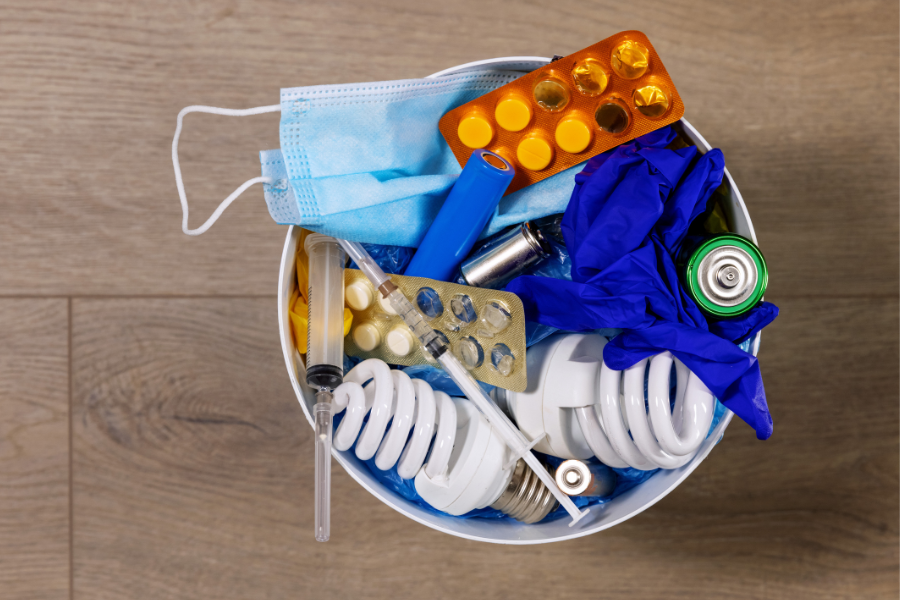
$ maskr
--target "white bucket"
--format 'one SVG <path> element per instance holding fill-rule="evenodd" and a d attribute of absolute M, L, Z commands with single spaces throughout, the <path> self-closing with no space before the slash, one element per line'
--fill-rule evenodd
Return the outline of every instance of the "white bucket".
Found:
<path fill-rule="evenodd" d="M 681 483 L 705 458 L 721 438 L 733 415 L 728 410 L 712 434 L 704 441 L 695 457 L 683 467 L 673 470 L 661 470 L 645 482 L 604 504 L 593 508 L 587 516 L 570 529 L 568 517 L 550 522 L 528 525 L 512 520 L 464 519 L 439 515 L 427 511 L 382 485 L 353 453 L 333 450 L 334 458 L 359 484 L 384 503 L 413 520 L 442 532 L 472 540 L 506 544 L 535 544 L 566 540 L 602 531 L 634 516 L 656 503 Z M 315 403 L 313 390 L 305 384 L 305 368 L 303 359 L 293 346 L 288 313 L 289 301 L 296 284 L 296 268 L 295 261 L 300 228 L 292 226 L 288 231 L 281 262 L 278 311 L 281 341 L 288 371 L 295 392 L 308 421 L 313 427 L 312 408 Z M 538 57 L 507 57 L 469 63 L 437 73 L 431 77 L 474 70 L 495 69 L 531 71 L 548 63 L 550 59 Z M 747 209 L 732 178 L 726 168 L 725 181 L 728 189 L 725 205 L 727 216 L 736 233 L 757 241 Z M 675 127 L 702 152 L 710 150 L 710 144 L 683 118 Z M 760 338 L 757 333 L 750 349 L 754 356 L 758 353 Z"/>

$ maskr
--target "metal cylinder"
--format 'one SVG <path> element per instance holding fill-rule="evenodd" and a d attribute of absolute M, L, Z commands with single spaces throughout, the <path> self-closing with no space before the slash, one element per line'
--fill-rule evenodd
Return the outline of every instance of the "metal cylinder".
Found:
<path fill-rule="evenodd" d="M 724 234 L 708 238 L 693 251 L 687 260 L 684 273 L 685 289 L 701 310 L 711 316 L 719 318 L 735 317 L 747 312 L 761 300 L 767 287 L 768 275 L 765 259 L 759 249 L 747 239 L 734 234 Z"/>
<path fill-rule="evenodd" d="M 599 464 L 588 464 L 578 460 L 570 459 L 560 464 L 555 473 L 555 480 L 562 491 L 571 496 L 609 496 L 615 488 L 617 479 L 616 473 L 606 466 Z"/>
<path fill-rule="evenodd" d="M 523 459 L 519 459 L 515 465 L 514 472 L 505 490 L 497 500 L 490 507 L 499 510 L 521 522 L 528 524 L 537 523 L 543 519 L 559 505 L 552 493 L 540 480 Z"/>
<path fill-rule="evenodd" d="M 501 288 L 527 268 L 549 255 L 551 247 L 540 231 L 530 223 L 526 222 L 505 234 L 464 262 L 461 267 L 462 275 L 467 284 L 476 287 L 497 289 Z"/>

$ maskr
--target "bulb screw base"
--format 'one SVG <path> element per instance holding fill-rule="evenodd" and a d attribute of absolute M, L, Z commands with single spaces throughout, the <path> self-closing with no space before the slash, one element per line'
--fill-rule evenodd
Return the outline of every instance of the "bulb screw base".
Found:
<path fill-rule="evenodd" d="M 491 508 L 497 509 L 519 521 L 528 524 L 538 523 L 557 507 L 558 503 L 551 491 L 547 488 L 530 467 L 520 458 L 515 465 L 513 475 L 504 491 L 496 501 L 491 504 Z"/>

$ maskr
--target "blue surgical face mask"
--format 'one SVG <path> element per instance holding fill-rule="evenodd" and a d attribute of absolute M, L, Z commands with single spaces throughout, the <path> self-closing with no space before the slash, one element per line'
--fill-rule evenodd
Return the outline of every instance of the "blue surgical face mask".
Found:
<path fill-rule="evenodd" d="M 304 87 L 281 90 L 281 104 L 242 111 L 189 106 L 180 113 L 173 148 L 176 179 L 184 212 L 183 230 L 193 235 L 204 232 L 238 195 L 255 183 L 263 183 L 270 214 L 277 223 L 299 225 L 314 231 L 355 241 L 402 246 L 417 246 L 462 169 L 438 130 L 438 120 L 450 110 L 507 83 L 544 63 L 539 59 L 486 65 L 426 79 Z M 282 149 L 260 152 L 262 176 L 247 181 L 226 199 L 206 224 L 195 230 L 187 228 L 187 206 L 177 158 L 177 143 L 183 116 L 191 111 L 238 116 L 281 111 L 280 137 Z M 575 167 L 505 197 L 483 235 L 489 235 L 509 225 L 563 211 L 574 186 Z"/>

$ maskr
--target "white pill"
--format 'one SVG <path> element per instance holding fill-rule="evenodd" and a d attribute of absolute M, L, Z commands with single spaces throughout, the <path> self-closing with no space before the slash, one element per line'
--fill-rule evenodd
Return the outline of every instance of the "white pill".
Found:
<path fill-rule="evenodd" d="M 382 340 L 381 334 L 375 325 L 369 322 L 365 322 L 354 328 L 352 334 L 352 339 L 359 349 L 366 352 L 370 352 L 376 348 L 381 344 Z"/>
<path fill-rule="evenodd" d="M 397 315 L 397 312 L 393 308 L 390 303 L 388 299 L 380 295 L 379 296 L 378 301 L 382 309 L 387 313 L 391 315 Z"/>
<path fill-rule="evenodd" d="M 405 325 L 394 327 L 387 335 L 387 343 L 388 347 L 392 353 L 398 356 L 407 356 L 415 350 L 416 341 L 409 329 Z"/>
<path fill-rule="evenodd" d="M 373 303 L 375 298 L 373 289 L 366 281 L 358 280 L 345 287 L 345 300 L 349 307 L 358 311 L 363 311 L 370 307 Z"/>

